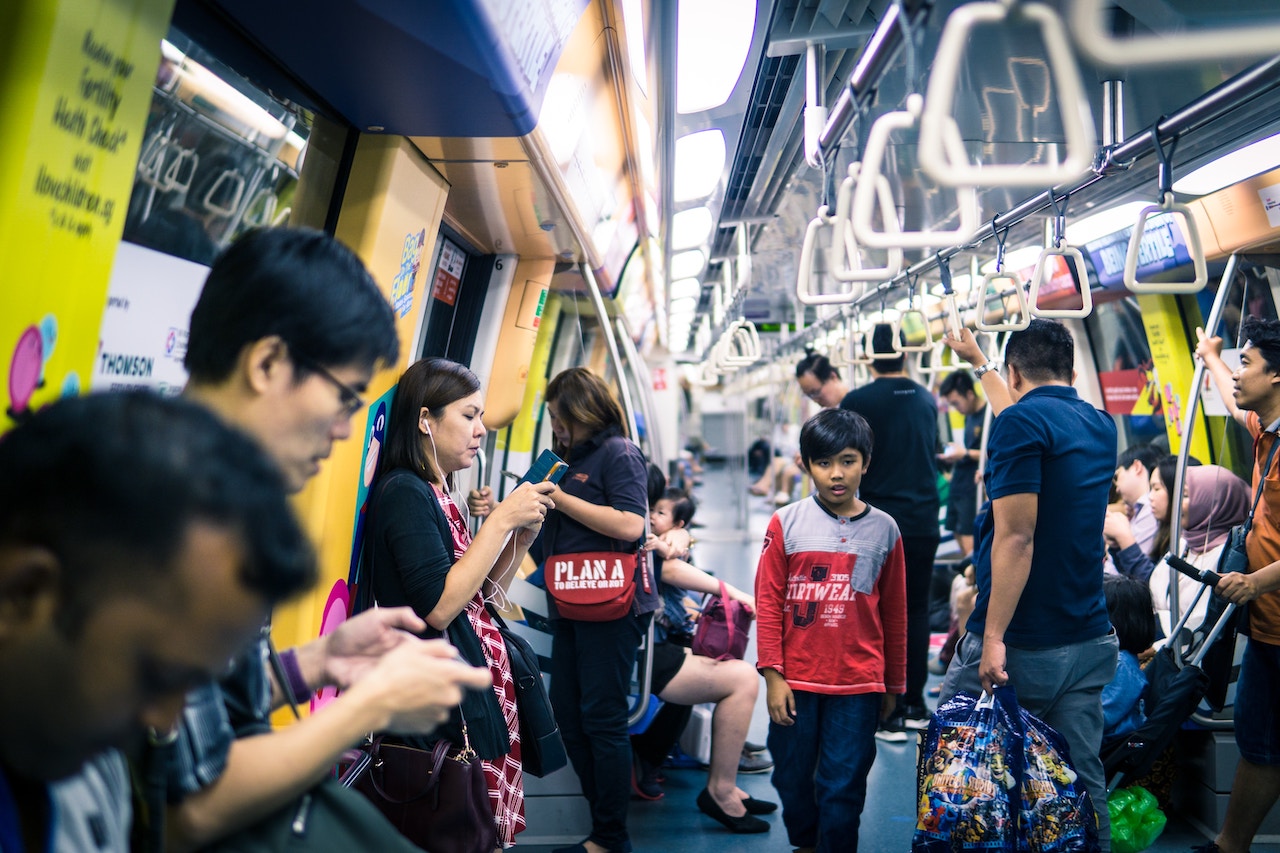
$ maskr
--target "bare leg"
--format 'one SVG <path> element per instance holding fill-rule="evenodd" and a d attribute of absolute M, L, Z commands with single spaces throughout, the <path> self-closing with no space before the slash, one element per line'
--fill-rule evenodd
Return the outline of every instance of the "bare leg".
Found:
<path fill-rule="evenodd" d="M 692 654 L 686 656 L 684 664 L 659 695 L 665 701 L 691 705 L 706 702 L 715 702 L 711 758 L 707 789 L 717 805 L 730 817 L 740 817 L 747 813 L 741 799 L 746 795 L 736 787 L 737 770 L 759 688 L 759 677 L 754 667 L 744 661 L 719 661 Z"/>
<path fill-rule="evenodd" d="M 1280 766 L 1254 764 L 1241 757 L 1238 763 L 1223 825 L 1215 841 L 1223 853 L 1244 853 L 1270 810 L 1280 798 Z"/>

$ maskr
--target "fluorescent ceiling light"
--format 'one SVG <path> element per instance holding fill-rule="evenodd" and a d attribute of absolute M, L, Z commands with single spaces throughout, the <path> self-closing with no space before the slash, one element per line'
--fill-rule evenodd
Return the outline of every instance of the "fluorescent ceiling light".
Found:
<path fill-rule="evenodd" d="M 723 132 L 718 128 L 687 135 L 676 140 L 673 190 L 676 203 L 706 198 L 714 191 L 720 180 L 725 166 L 726 146 Z"/>
<path fill-rule="evenodd" d="M 1003 271 L 1012 273 L 1034 267 L 1043 251 L 1043 247 L 1035 246 L 1028 246 L 1006 252 L 1003 265 Z M 993 258 L 981 266 L 981 273 L 988 274 L 995 271 L 995 259 Z"/>
<path fill-rule="evenodd" d="M 571 159 L 587 129 L 587 106 L 588 84 L 585 78 L 575 74 L 559 73 L 552 76 L 543 100 L 538 122 L 556 161 L 560 165 L 566 165 Z"/>
<path fill-rule="evenodd" d="M 672 220 L 671 248 L 676 251 L 695 248 L 704 244 L 710 236 L 713 224 L 711 212 L 707 207 L 699 207 L 675 213 Z"/>
<path fill-rule="evenodd" d="M 700 298 L 702 289 L 701 283 L 695 278 L 684 278 L 674 281 L 670 286 L 670 298 L 673 300 L 684 298 Z"/>
<path fill-rule="evenodd" d="M 1089 215 L 1074 222 L 1068 219 L 1065 236 L 1068 243 L 1073 246 L 1081 246 L 1098 239 L 1134 226 L 1141 211 L 1154 202 L 1130 202 Z"/>
<path fill-rule="evenodd" d="M 645 32 L 643 11 L 641 0 L 622 0 L 622 7 L 628 55 L 633 75 L 641 92 L 647 94 L 647 62 L 645 48 Z"/>
<path fill-rule="evenodd" d="M 1198 196 L 1205 195 L 1268 171 L 1280 165 L 1280 133 L 1231 152 L 1191 172 L 1174 182 L 1173 187 L 1175 192 Z"/>
<path fill-rule="evenodd" d="M 711 109 L 722 105 L 728 100 L 741 76 L 751 47 L 756 15 L 756 0 L 683 0 L 679 3 L 677 43 L 677 111 L 683 114 Z"/>
<path fill-rule="evenodd" d="M 676 315 L 688 315 L 691 317 L 696 310 L 699 299 L 696 297 L 689 296 L 687 297 L 673 298 L 669 304 L 669 313 L 674 319 Z"/>
<path fill-rule="evenodd" d="M 691 250 L 672 256 L 670 274 L 672 279 L 686 279 L 695 278 L 701 275 L 705 268 L 706 262 L 705 256 L 701 250 Z"/>

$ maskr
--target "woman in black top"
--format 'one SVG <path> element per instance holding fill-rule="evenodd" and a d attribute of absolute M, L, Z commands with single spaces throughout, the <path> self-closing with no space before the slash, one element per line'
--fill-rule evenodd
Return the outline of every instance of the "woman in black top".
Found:
<path fill-rule="evenodd" d="M 604 623 L 561 618 L 552 600 L 553 630 L 550 696 L 568 753 L 591 809 L 592 833 L 583 843 L 560 849 L 565 853 L 599 853 L 632 850 L 625 825 L 630 793 L 631 749 L 627 728 L 629 683 L 640 641 L 658 604 L 656 585 L 648 572 L 648 559 L 637 562 L 635 601 L 628 615 Z M 553 435 L 553 448 L 570 466 L 552 497 L 555 503 L 539 543 L 542 556 L 600 551 L 636 553 L 644 536 L 647 507 L 647 471 L 641 451 L 628 437 L 622 409 L 603 380 L 583 368 L 573 368 L 556 375 L 548 385 L 545 396 Z"/>
<path fill-rule="evenodd" d="M 392 409 L 381 465 L 383 471 L 370 506 L 370 529 L 366 537 L 365 552 L 374 602 L 382 606 L 410 605 L 435 631 L 445 632 L 469 664 L 489 667 L 494 686 L 490 691 L 468 692 L 450 724 L 440 729 L 453 743 L 462 744 L 461 727 L 465 720 L 469 740 L 482 759 L 500 845 L 508 848 L 524 825 L 521 758 L 515 693 L 505 644 L 485 603 L 486 596 L 506 587 L 553 505 L 550 484 L 522 484 L 494 508 L 474 540 L 450 494 L 454 472 L 471 467 L 486 432 L 482 419 L 484 401 L 477 378 L 464 366 L 438 357 L 415 362 L 401 377 Z"/>

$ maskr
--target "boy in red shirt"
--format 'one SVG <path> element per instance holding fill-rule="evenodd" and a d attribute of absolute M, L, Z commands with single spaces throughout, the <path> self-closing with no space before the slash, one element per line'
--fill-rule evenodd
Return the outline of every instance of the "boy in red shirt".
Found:
<path fill-rule="evenodd" d="M 876 753 L 874 735 L 879 721 L 890 714 L 906 680 L 906 613 L 905 568 L 901 537 L 893 519 L 856 497 L 859 485 L 871 458 L 872 433 L 864 417 L 844 409 L 825 409 L 806 422 L 800 433 L 800 451 L 805 471 L 814 479 L 815 495 L 776 511 L 768 526 L 756 578 L 758 668 L 765 677 L 770 720 L 768 746 L 776 762 L 772 781 L 782 801 L 782 816 L 792 846 L 819 851 L 856 850 L 867 777 Z"/>

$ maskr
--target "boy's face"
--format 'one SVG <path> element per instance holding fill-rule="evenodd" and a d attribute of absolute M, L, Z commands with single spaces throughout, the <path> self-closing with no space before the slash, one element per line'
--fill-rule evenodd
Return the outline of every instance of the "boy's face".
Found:
<path fill-rule="evenodd" d="M 673 518 L 673 501 L 664 498 L 656 502 L 650 513 L 650 524 L 651 532 L 659 537 L 677 526 Z"/>
<path fill-rule="evenodd" d="M 857 449 L 848 447 L 830 457 L 811 459 L 806 468 L 814 482 L 819 500 L 831 511 L 840 515 L 854 515 L 860 508 L 856 494 L 868 463 Z"/>

